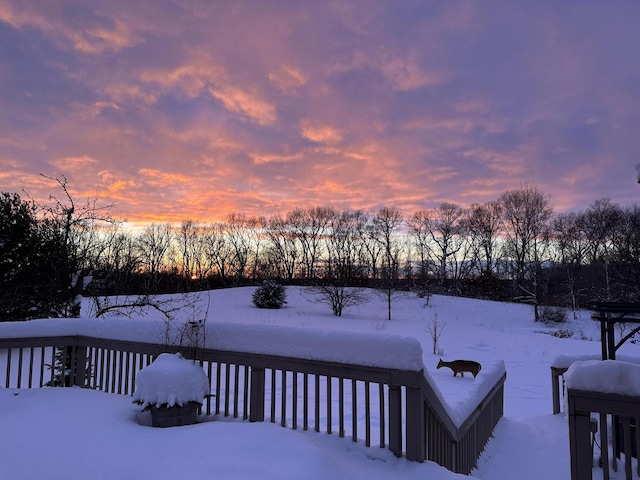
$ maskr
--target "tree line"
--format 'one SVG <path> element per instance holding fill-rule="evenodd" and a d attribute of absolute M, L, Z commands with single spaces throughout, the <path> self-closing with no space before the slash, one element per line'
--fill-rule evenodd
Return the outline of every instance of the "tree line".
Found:
<path fill-rule="evenodd" d="M 378 288 L 387 297 L 391 317 L 391 302 L 397 292 L 410 289 L 422 294 L 438 293 L 531 303 L 537 318 L 539 305 L 556 305 L 576 310 L 592 300 L 637 301 L 640 297 L 640 210 L 637 205 L 622 207 L 606 198 L 597 200 L 584 211 L 554 214 L 549 197 L 536 185 L 525 185 L 501 194 L 496 200 L 467 208 L 448 202 L 431 209 L 421 209 L 406 217 L 397 207 L 385 206 L 374 212 L 323 207 L 297 208 L 285 214 L 266 217 L 229 213 L 224 220 L 205 224 L 186 219 L 180 225 L 148 224 L 136 233 L 126 229 L 110 216 L 110 209 L 90 200 L 80 206 L 68 192 L 65 178 L 56 179 L 62 193 L 45 206 L 12 192 L 0 194 L 0 321 L 78 314 L 78 295 L 156 294 L 255 284 L 269 278 L 287 284 L 346 287 L 353 286 Z"/>

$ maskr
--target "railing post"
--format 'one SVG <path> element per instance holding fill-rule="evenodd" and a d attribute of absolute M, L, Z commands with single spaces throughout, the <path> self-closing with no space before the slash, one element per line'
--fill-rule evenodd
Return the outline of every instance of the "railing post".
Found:
<path fill-rule="evenodd" d="M 401 405 L 401 390 L 400 386 L 390 385 L 388 390 L 389 402 L 389 448 L 397 458 L 402 456 L 402 427 L 401 422 L 402 418 Z"/>
<path fill-rule="evenodd" d="M 71 373 L 72 377 L 70 380 L 71 385 L 75 386 L 84 387 L 86 386 L 87 369 L 86 367 L 87 357 L 87 348 L 83 346 L 70 347 L 71 353 Z"/>
<path fill-rule="evenodd" d="M 570 451 L 571 473 L 571 480 L 584 480 L 592 478 L 593 458 L 590 441 L 591 432 L 590 427 L 590 412 L 580 411 L 576 411 L 575 402 L 571 390 L 568 390 L 568 404 Z"/>
<path fill-rule="evenodd" d="M 424 401 L 421 389 L 406 387 L 406 458 L 411 461 L 424 462 L 426 455 L 426 437 L 425 424 Z"/>
<path fill-rule="evenodd" d="M 265 391 L 265 368 L 255 368 L 251 367 L 250 394 L 250 411 L 249 420 L 252 422 L 264 422 Z"/>
<path fill-rule="evenodd" d="M 560 375 L 557 368 L 552 366 L 551 369 L 552 393 L 553 411 L 554 415 L 560 413 L 560 396 L 559 379 Z"/>

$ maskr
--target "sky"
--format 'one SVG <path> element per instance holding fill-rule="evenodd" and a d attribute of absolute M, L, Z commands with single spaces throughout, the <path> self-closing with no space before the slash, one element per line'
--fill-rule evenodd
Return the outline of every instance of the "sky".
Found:
<path fill-rule="evenodd" d="M 66 177 L 71 195 L 113 205 L 115 217 L 137 223 L 222 220 L 229 212 L 268 216 L 313 206 L 374 211 L 383 206 L 395 206 L 407 214 L 447 202 L 465 206 L 496 200 L 503 192 L 533 183 L 547 193 L 556 212 L 584 210 L 598 198 L 608 197 L 625 207 L 640 199 L 636 167 L 640 162 L 640 3 L 634 0 L 598 1 L 583 0 L 522 2 L 424 1 L 169 1 L 0 0 L 0 190 L 45 199 L 60 192 L 52 178 Z"/>

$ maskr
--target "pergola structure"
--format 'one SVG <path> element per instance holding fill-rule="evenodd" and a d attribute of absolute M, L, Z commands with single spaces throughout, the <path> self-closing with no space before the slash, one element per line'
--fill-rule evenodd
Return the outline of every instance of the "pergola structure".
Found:
<path fill-rule="evenodd" d="M 602 360 L 615 360 L 617 350 L 627 341 L 640 331 L 640 303 L 612 302 L 592 302 L 588 308 L 594 312 L 592 316 L 593 319 L 600 322 L 601 331 Z M 616 343 L 615 336 L 615 326 L 620 323 L 624 324 L 629 323 L 639 324 L 634 328 Z"/>

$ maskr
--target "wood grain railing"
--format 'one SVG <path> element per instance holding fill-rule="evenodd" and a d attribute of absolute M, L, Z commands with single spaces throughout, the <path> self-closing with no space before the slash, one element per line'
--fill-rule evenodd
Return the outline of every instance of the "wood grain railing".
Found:
<path fill-rule="evenodd" d="M 203 348 L 198 350 L 197 357 L 209 378 L 211 391 L 202 408 L 202 414 L 239 418 L 252 421 L 268 421 L 295 429 L 311 429 L 363 441 L 368 446 L 388 448 L 396 455 L 415 461 L 431 460 L 455 472 L 469 474 L 503 413 L 503 397 L 506 374 L 499 379 L 462 425 L 456 426 L 422 370 L 417 371 L 356 365 L 288 357 Z M 0 338 L 0 386 L 7 388 L 34 388 L 49 385 L 78 386 L 131 396 L 135 387 L 136 373 L 162 352 L 180 350 L 160 344 L 117 340 L 78 335 L 29 338 Z M 193 350 L 183 349 L 182 354 L 193 359 Z"/>

